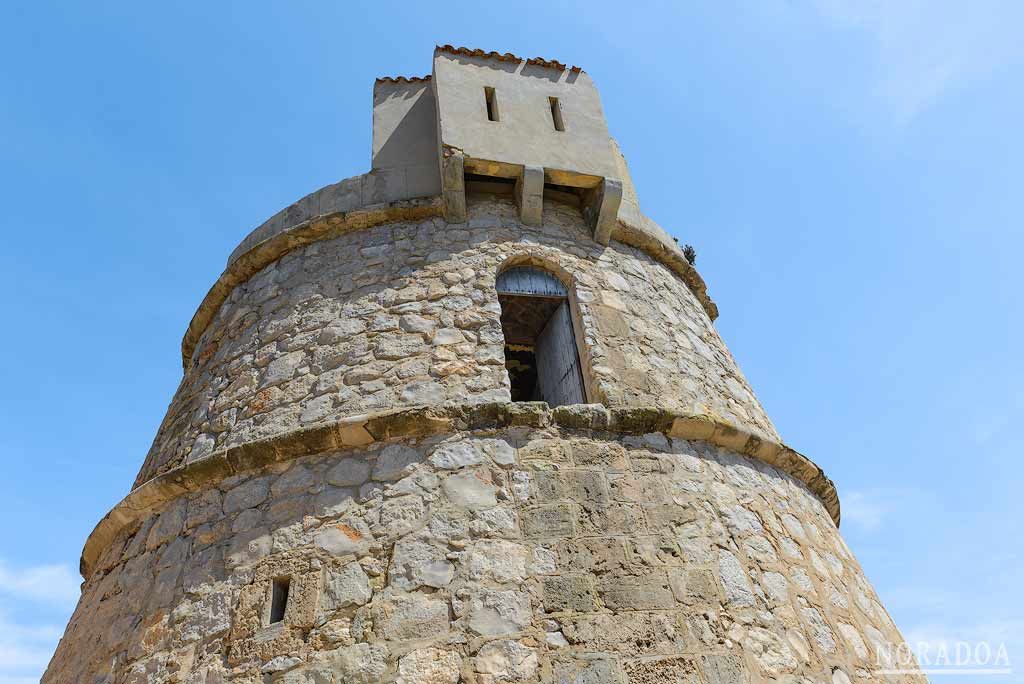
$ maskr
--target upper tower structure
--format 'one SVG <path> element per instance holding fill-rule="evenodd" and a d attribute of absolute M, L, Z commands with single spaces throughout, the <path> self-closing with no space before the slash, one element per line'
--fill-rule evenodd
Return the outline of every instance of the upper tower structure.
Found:
<path fill-rule="evenodd" d="M 717 311 L 696 271 L 665 232 L 641 213 L 625 162 L 609 136 L 596 88 L 584 71 L 552 61 L 443 46 L 436 49 L 430 77 L 377 79 L 374 89 L 372 165 L 368 173 L 324 187 L 276 214 L 244 238 L 191 320 L 182 343 L 183 378 L 130 492 L 96 526 L 81 555 L 83 594 L 43 682 L 223 684 L 587 684 L 913 681 L 910 677 L 877 675 L 877 653 L 900 653 L 901 637 L 838 532 L 839 504 L 833 484 L 815 464 L 783 443 L 712 324 Z"/>
<path fill-rule="evenodd" d="M 384 187 L 383 196 L 390 201 L 443 193 L 447 218 L 454 223 L 466 219 L 465 178 L 490 178 L 514 182 L 521 220 L 528 225 L 541 225 L 544 185 L 561 187 L 584 196 L 584 210 L 598 241 L 607 245 L 621 203 L 624 169 L 608 131 L 597 88 L 582 69 L 543 59 L 521 59 L 513 55 L 444 46 L 435 49 L 432 76 L 421 78 L 378 79 L 374 91 L 373 168 Z"/>

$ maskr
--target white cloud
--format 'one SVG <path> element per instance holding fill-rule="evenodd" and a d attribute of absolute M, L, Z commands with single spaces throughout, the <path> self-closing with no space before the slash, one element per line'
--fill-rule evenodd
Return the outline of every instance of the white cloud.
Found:
<path fill-rule="evenodd" d="M 44 565 L 13 569 L 0 559 L 0 684 L 18 684 L 38 681 L 50 659 L 63 632 L 63 625 L 78 601 L 80 580 L 70 567 L 63 565 Z"/>
<path fill-rule="evenodd" d="M 910 520 L 919 517 L 923 511 L 933 511 L 937 504 L 934 493 L 911 485 L 870 487 L 840 493 L 842 525 L 851 524 L 862 531 L 870 532 L 879 530 L 884 524 L 894 521 L 904 527 Z"/>
<path fill-rule="evenodd" d="M 63 632 L 62 626 L 78 601 L 80 579 L 68 565 L 43 565 L 14 569 L 0 559 L 0 684 L 19 684 L 39 681 Z"/>
<path fill-rule="evenodd" d="M 841 496 L 841 513 L 843 523 L 853 524 L 867 531 L 872 531 L 879 528 L 888 514 L 893 513 L 895 496 L 893 492 L 879 489 L 862 491 L 855 491 L 847 493 Z"/>
<path fill-rule="evenodd" d="M 814 0 L 819 13 L 832 23 L 864 32 L 871 40 L 874 52 L 873 97 L 884 106 L 896 123 L 907 123 L 948 93 L 987 76 L 997 69 L 1024 59 L 1024 41 L 1020 40 L 1021 4 L 1011 0 L 977 0 L 970 2 L 951 0 L 868 0 L 859 2 L 852 0 Z"/>
<path fill-rule="evenodd" d="M 55 625 L 25 625 L 9 620 L 7 616 L 0 612 L 0 682 L 38 681 L 55 649 L 62 632 L 61 628 Z"/>
<path fill-rule="evenodd" d="M 48 565 L 36 566 L 18 570 L 11 570 L 4 561 L 0 561 L 0 591 L 21 600 L 26 599 L 73 607 L 80 594 L 80 578 L 67 565 Z"/>

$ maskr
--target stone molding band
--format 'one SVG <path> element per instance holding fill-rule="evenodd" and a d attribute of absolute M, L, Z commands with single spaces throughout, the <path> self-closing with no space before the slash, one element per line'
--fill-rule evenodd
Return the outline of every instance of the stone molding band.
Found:
<path fill-rule="evenodd" d="M 692 415 L 653 407 L 609 408 L 599 404 L 582 404 L 549 408 L 545 402 L 495 403 L 402 408 L 352 416 L 214 452 L 210 456 L 177 467 L 138 486 L 113 507 L 96 526 L 85 543 L 80 562 L 80 573 L 88 581 L 99 559 L 123 528 L 141 520 L 175 498 L 216 484 L 230 476 L 250 472 L 269 465 L 334 450 L 365 447 L 378 442 L 448 433 L 503 429 L 509 427 L 556 428 L 597 433 L 634 434 L 664 433 L 668 437 L 704 441 L 764 462 L 802 481 L 821 501 L 838 528 L 840 521 L 840 504 L 835 485 L 817 464 L 789 447 L 707 415 Z"/>
<path fill-rule="evenodd" d="M 321 240 L 329 240 L 347 233 L 384 224 L 444 216 L 443 198 L 439 197 L 405 200 L 366 206 L 349 211 L 336 211 L 311 217 L 279 230 L 232 259 L 205 296 L 191 320 L 181 345 L 183 369 L 187 374 L 198 342 L 221 306 L 235 287 L 245 282 L 266 266 L 293 250 Z M 620 217 L 610 238 L 641 250 L 669 268 L 688 286 L 712 321 L 718 317 L 718 309 L 707 293 L 706 285 L 697 271 L 682 255 L 678 247 L 671 247 L 642 228 L 623 221 Z"/>

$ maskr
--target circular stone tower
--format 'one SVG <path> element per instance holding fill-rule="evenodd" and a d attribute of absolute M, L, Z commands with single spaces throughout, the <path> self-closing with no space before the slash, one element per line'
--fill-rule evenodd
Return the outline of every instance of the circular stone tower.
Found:
<path fill-rule="evenodd" d="M 443 46 L 435 49 L 431 76 L 377 80 L 374 90 L 372 170 L 322 189 L 282 211 L 243 240 L 189 325 L 183 344 L 184 377 L 132 490 L 94 529 L 82 554 L 83 596 L 43 679 L 46 683 L 331 684 L 586 684 L 911 681 L 913 677 L 881 673 L 879 654 L 891 653 L 904 642 L 838 532 L 839 504 L 833 484 L 812 462 L 783 444 L 712 324 L 717 312 L 698 274 L 663 230 L 642 214 L 623 159 L 610 138 L 596 89 L 584 71 L 557 62 Z"/>

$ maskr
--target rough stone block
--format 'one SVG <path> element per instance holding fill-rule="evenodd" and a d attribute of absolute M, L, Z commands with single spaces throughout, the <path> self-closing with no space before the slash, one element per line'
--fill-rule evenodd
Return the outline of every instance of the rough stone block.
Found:
<path fill-rule="evenodd" d="M 575 532 L 576 527 L 575 522 L 577 516 L 571 504 L 555 504 L 557 505 L 542 506 L 526 509 L 521 512 L 521 523 L 524 536 L 530 538 L 566 537 L 572 536 Z"/>
<path fill-rule="evenodd" d="M 664 683 L 681 684 L 703 684 L 699 672 L 698 664 L 693 658 L 681 657 L 636 659 L 624 661 L 622 666 L 624 671 L 626 684 L 660 684 Z"/>
<path fill-rule="evenodd" d="M 567 576 L 547 577 L 543 579 L 543 604 L 546 612 L 551 613 L 568 611 L 579 612 L 589 612 L 595 609 L 596 594 L 593 577 L 583 576 Z"/>
<path fill-rule="evenodd" d="M 676 604 L 667 575 L 660 573 L 640 576 L 606 575 L 597 579 L 597 589 L 604 606 L 612 610 L 646 610 L 675 608 Z"/>
<path fill-rule="evenodd" d="M 406 640 L 438 637 L 448 632 L 450 627 L 449 616 L 449 608 L 447 602 L 435 595 L 393 593 L 383 598 L 380 606 L 375 606 L 377 617 L 374 623 L 379 623 L 382 635 L 385 639 Z"/>
<path fill-rule="evenodd" d="M 705 655 L 701 657 L 702 670 L 708 684 L 744 684 L 749 681 L 746 669 L 740 659 L 733 655 Z"/>

